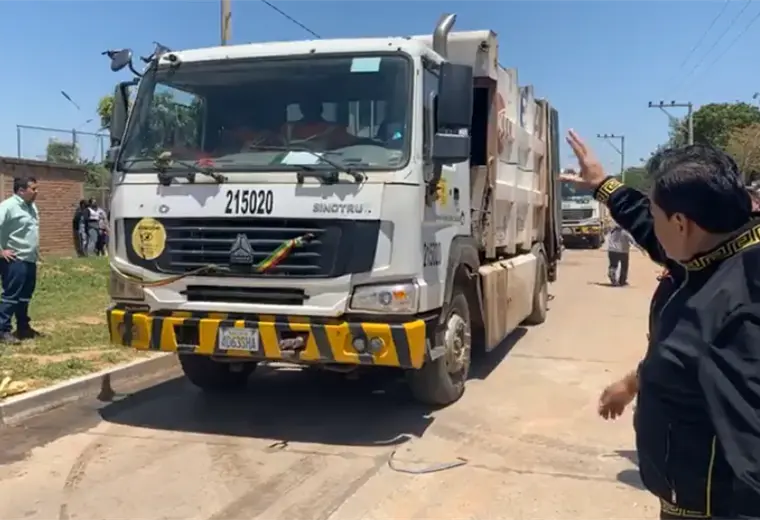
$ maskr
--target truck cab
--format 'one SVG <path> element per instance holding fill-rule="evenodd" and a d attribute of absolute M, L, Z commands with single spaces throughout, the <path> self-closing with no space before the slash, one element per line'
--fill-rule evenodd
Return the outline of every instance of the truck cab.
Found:
<path fill-rule="evenodd" d="M 600 248 L 609 229 L 609 220 L 606 207 L 595 199 L 592 189 L 584 188 L 567 181 L 561 181 L 562 230 L 562 238 L 566 246 L 574 247 L 583 246 L 593 249 Z"/>

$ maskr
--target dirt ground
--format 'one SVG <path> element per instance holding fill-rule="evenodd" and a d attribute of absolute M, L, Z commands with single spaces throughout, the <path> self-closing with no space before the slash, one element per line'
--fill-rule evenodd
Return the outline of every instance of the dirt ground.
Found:
<path fill-rule="evenodd" d="M 360 519 L 577 519 L 656 518 L 655 502 L 641 489 L 637 474 L 630 412 L 617 422 L 605 423 L 594 414 L 598 396 L 604 385 L 634 366 L 645 347 L 646 316 L 658 269 L 638 253 L 632 253 L 630 287 L 617 288 L 606 285 L 606 253 L 599 251 L 568 251 L 561 267 L 559 281 L 553 285 L 550 317 L 545 325 L 519 330 L 505 345 L 476 365 L 465 396 L 455 405 L 433 413 L 410 404 L 403 386 L 386 378 L 352 381 L 280 370 L 255 375 L 246 394 L 223 400 L 205 398 L 172 372 L 161 375 L 108 405 L 89 399 L 44 415 L 22 426 L 0 430 L 0 519 L 284 519 L 356 520 Z M 417 475 L 409 471 L 428 470 L 466 458 L 466 465 Z"/>

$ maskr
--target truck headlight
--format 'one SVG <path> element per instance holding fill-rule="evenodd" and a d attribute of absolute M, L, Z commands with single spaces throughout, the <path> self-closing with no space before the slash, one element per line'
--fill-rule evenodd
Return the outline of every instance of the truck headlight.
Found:
<path fill-rule="evenodd" d="M 357 311 L 387 312 L 396 313 L 416 313 L 418 308 L 418 287 L 416 283 L 403 283 L 397 284 L 359 286 L 354 289 L 350 302 L 349 309 Z"/>
<path fill-rule="evenodd" d="M 111 298 L 115 300 L 144 300 L 144 291 L 142 287 L 119 276 L 111 269 L 110 273 L 109 294 Z"/>

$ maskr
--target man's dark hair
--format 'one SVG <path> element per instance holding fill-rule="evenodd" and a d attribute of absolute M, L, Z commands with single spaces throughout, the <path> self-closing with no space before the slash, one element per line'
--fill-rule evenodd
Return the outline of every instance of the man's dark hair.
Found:
<path fill-rule="evenodd" d="M 653 180 L 653 200 L 669 217 L 676 213 L 681 213 L 706 231 L 713 233 L 727 233 L 739 229 L 749 220 L 751 213 L 751 201 L 736 163 L 729 155 L 713 147 L 701 143 L 687 146 L 662 150 L 652 157 L 647 164 L 648 173 Z"/>
<path fill-rule="evenodd" d="M 36 178 L 32 177 L 17 177 L 13 179 L 13 188 L 14 194 L 29 187 L 30 184 L 37 182 Z"/>

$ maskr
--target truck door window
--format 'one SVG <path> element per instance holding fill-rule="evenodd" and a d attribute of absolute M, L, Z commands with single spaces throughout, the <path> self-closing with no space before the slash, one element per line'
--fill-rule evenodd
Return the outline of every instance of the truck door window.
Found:
<path fill-rule="evenodd" d="M 439 79 L 438 73 L 432 70 L 432 65 L 425 63 L 423 73 L 423 157 L 427 160 L 431 158 L 433 137 L 436 130 L 436 112 L 438 91 Z"/>

